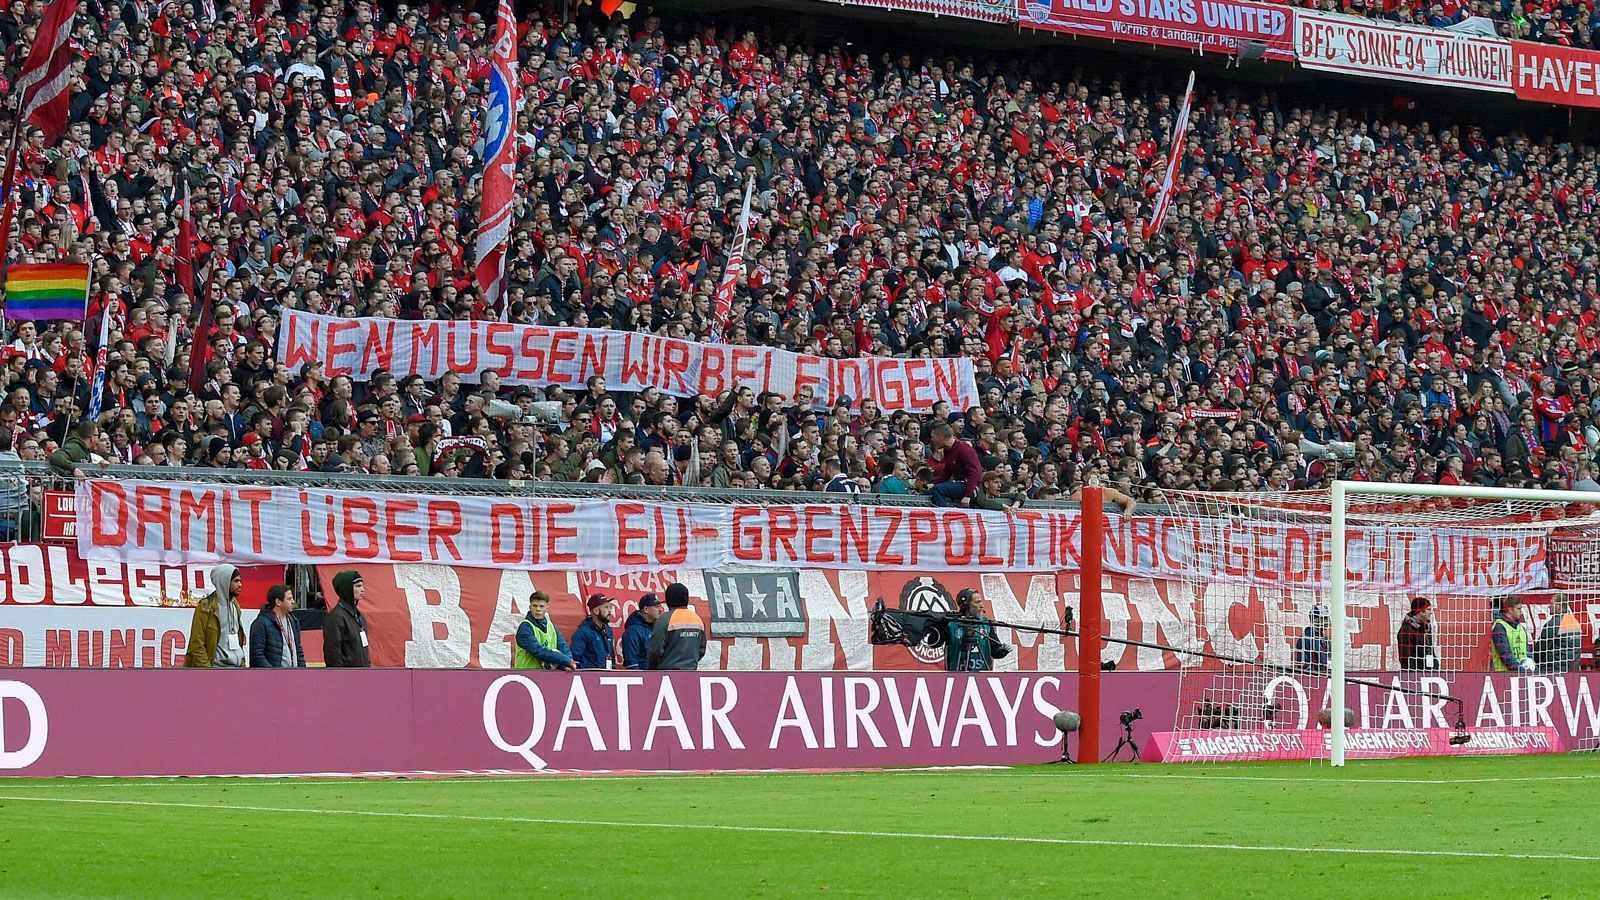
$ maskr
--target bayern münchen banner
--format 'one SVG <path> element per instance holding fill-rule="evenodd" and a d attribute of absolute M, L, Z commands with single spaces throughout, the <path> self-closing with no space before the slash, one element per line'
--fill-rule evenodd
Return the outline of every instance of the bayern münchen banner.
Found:
<path fill-rule="evenodd" d="M 942 400 L 958 411 L 977 404 L 979 397 L 971 358 L 826 358 L 761 347 L 708 344 L 636 332 L 523 325 L 497 322 L 333 317 L 285 309 L 278 342 L 278 360 L 294 369 L 308 362 L 321 362 L 327 375 L 366 379 L 379 370 L 420 375 L 432 381 L 451 371 L 468 383 L 478 383 L 485 369 L 497 373 L 503 385 L 559 386 L 580 391 L 591 376 L 604 376 L 610 389 L 634 393 L 652 387 L 673 396 L 713 396 L 742 385 L 793 399 L 801 388 L 812 387 L 818 407 L 829 407 L 845 396 L 855 405 L 872 398 L 883 411 L 930 412 Z"/>
<path fill-rule="evenodd" d="M 79 549 L 86 558 L 167 563 L 296 564 L 390 562 L 623 573 L 668 568 L 710 569 L 725 566 L 794 568 L 1049 571 L 1079 568 L 1081 517 L 1076 509 L 1020 510 L 1008 513 L 946 508 L 821 504 L 751 505 L 368 493 L 283 487 L 188 484 L 131 479 L 79 481 L 76 500 Z M 1332 543 L 1326 526 L 1236 521 L 1224 527 L 1187 518 L 1111 517 L 1105 568 L 1123 574 L 1314 590 L 1327 585 Z M 1544 535 L 1534 529 L 1352 528 L 1347 545 L 1348 579 L 1354 591 L 1410 590 L 1435 594 L 1482 595 L 1534 590 L 1547 584 Z"/>
<path fill-rule="evenodd" d="M 1498 92 L 1511 93 L 1512 48 L 1509 41 L 1431 28 L 1401 25 L 1377 20 L 1303 10 L 1295 10 L 1294 49 L 1299 64 L 1308 68 L 1373 78 L 1381 78 Z"/>

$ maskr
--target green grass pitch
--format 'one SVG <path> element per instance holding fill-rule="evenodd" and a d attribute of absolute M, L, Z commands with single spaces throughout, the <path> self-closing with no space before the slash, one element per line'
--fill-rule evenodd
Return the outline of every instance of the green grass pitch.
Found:
<path fill-rule="evenodd" d="M 1600 795 L 1600 756 L 1564 756 L 1357 762 L 1342 770 L 1303 764 L 1061 767 L 788 775 L 549 777 L 412 780 L 0 780 L 0 896 L 464 896 L 664 897 L 823 896 L 1081 896 L 1592 896 L 1600 883 L 1600 850 L 1591 825 Z"/>

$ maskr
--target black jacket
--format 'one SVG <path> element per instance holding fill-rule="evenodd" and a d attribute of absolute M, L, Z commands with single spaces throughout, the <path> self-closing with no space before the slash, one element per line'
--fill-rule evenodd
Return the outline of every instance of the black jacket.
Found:
<path fill-rule="evenodd" d="M 262 611 L 251 625 L 249 636 L 249 667 L 254 668 L 267 668 L 282 667 L 283 637 L 277 621 L 270 612 Z M 287 620 L 291 636 L 297 667 L 305 667 L 306 663 L 301 641 L 301 628 L 292 614 Z"/>
<path fill-rule="evenodd" d="M 345 602 L 341 602 L 328 612 L 324 620 L 324 658 L 326 667 L 370 667 L 369 649 L 364 639 L 366 632 L 365 617 L 356 608 Z"/>

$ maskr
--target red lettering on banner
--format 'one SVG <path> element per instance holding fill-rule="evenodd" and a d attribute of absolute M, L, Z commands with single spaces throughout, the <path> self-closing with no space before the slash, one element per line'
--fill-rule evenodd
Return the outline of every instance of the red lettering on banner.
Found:
<path fill-rule="evenodd" d="M 874 381 L 874 396 L 880 404 L 886 407 L 898 407 L 904 405 L 907 399 L 904 385 L 900 378 L 901 372 L 898 367 L 872 365 L 870 371 Z M 858 395 L 850 395 L 855 399 L 859 400 Z"/>
<path fill-rule="evenodd" d="M 542 329 L 523 329 L 519 358 L 524 364 L 515 370 L 515 378 L 522 382 L 540 382 L 549 380 L 544 371 L 543 339 L 544 335 Z"/>
<path fill-rule="evenodd" d="M 975 555 L 975 540 L 972 527 L 972 516 L 958 512 L 952 512 L 945 515 L 944 520 L 945 546 L 945 564 L 963 567 L 970 565 Z"/>
<path fill-rule="evenodd" d="M 913 509 L 907 514 L 909 538 L 908 564 L 915 566 L 922 562 L 921 545 L 937 542 L 940 530 L 937 515 L 933 510 Z"/>
<path fill-rule="evenodd" d="M 1012 564 L 1024 566 L 1029 565 L 1035 557 L 1036 551 L 1035 529 L 1042 519 L 1042 513 L 1023 509 L 1013 512 L 1009 518 L 1011 553 Z M 1019 529 L 1025 536 L 1019 541 L 1018 536 Z M 1108 538 L 1115 532 L 1114 528 L 1108 532 Z"/>
<path fill-rule="evenodd" d="M 621 378 L 624 385 L 641 387 L 648 384 L 646 355 L 649 349 L 650 338 L 630 332 L 624 336 L 624 347 L 621 359 Z"/>
<path fill-rule="evenodd" d="M 804 387 L 811 387 L 818 398 L 822 399 L 820 387 L 821 382 L 819 374 L 816 370 L 824 364 L 824 360 L 811 356 L 802 355 L 796 360 L 793 388 L 793 394 L 785 399 L 792 400 L 796 398 Z"/>
<path fill-rule="evenodd" d="M 218 542 L 217 530 L 219 526 L 218 493 L 213 490 L 184 491 L 178 498 L 177 520 L 183 525 L 178 534 L 178 549 L 187 552 L 197 549 L 191 544 L 196 525 L 204 528 L 204 542 L 198 549 L 203 552 L 209 552 Z"/>
<path fill-rule="evenodd" d="M 564 330 L 553 333 L 551 337 L 548 366 L 551 380 L 561 381 L 564 373 L 563 364 L 577 359 L 577 351 L 571 345 L 575 342 L 574 335 L 569 331 Z"/>
<path fill-rule="evenodd" d="M 364 340 L 360 371 L 368 373 L 380 370 L 394 370 L 394 351 L 393 342 L 395 326 L 394 320 L 376 319 L 366 320 L 367 330 Z"/>
<path fill-rule="evenodd" d="M 915 409 L 930 409 L 941 398 L 935 394 L 931 396 L 927 393 L 932 386 L 932 381 L 928 374 L 930 370 L 936 371 L 938 363 L 934 360 L 911 359 L 906 361 L 904 371 L 906 386 L 905 395 L 908 408 Z M 955 401 L 955 394 L 950 394 L 948 400 Z"/>
<path fill-rule="evenodd" d="M 731 387 L 725 380 L 725 366 L 728 362 L 721 347 L 709 347 L 702 351 L 697 394 L 714 398 Z"/>
<path fill-rule="evenodd" d="M 1003 557 L 996 553 L 992 552 L 991 536 L 988 526 L 988 519 L 980 516 L 977 520 L 980 542 L 979 556 L 977 561 L 980 566 L 1002 566 L 1005 561 Z"/>
<path fill-rule="evenodd" d="M 666 511 L 658 506 L 653 509 L 656 532 L 655 540 L 656 564 L 676 566 L 686 561 L 688 555 L 689 531 L 688 511 L 682 508 L 675 509 L 675 522 L 668 523 L 666 516 Z M 675 531 L 678 539 L 676 548 L 668 548 L 667 539 L 669 530 Z"/>
<path fill-rule="evenodd" d="M 110 639 L 110 647 L 107 659 L 108 666 L 112 668 L 131 668 L 135 666 L 135 649 L 137 645 L 137 640 L 134 629 L 111 629 L 109 633 Z"/>
<path fill-rule="evenodd" d="M 582 338 L 583 342 L 579 359 L 580 371 L 576 373 L 579 380 L 585 381 L 594 375 L 602 375 L 606 372 L 608 356 L 610 352 L 610 336 L 597 336 L 585 333 Z"/>
<path fill-rule="evenodd" d="M 977 398 L 966 396 L 966 392 L 961 390 L 957 361 L 952 359 L 936 359 L 930 361 L 932 368 L 934 396 L 924 407 L 912 407 L 917 411 L 931 410 L 936 401 L 942 399 L 948 400 L 954 405 L 963 407 Z"/>
<path fill-rule="evenodd" d="M 416 538 L 420 533 L 420 528 L 416 525 L 404 523 L 400 518 L 401 514 L 415 513 L 420 505 L 414 500 L 392 499 L 384 502 L 384 542 L 388 560 L 396 562 L 419 562 L 423 558 L 420 549 L 408 549 L 398 541 Z"/>
<path fill-rule="evenodd" d="M 327 358 L 323 360 L 326 377 L 357 374 L 352 364 L 360 350 L 356 344 L 345 339 L 346 334 L 358 332 L 360 327 L 358 320 L 347 320 L 329 323 L 326 328 L 327 342 Z"/>
<path fill-rule="evenodd" d="M 575 515 L 577 508 L 573 503 L 554 503 L 545 507 L 545 532 L 546 540 L 543 561 L 548 564 L 573 564 L 579 560 L 576 550 L 562 549 L 562 543 L 576 537 L 578 533 L 577 526 L 560 524 L 564 518 Z"/>
<path fill-rule="evenodd" d="M 736 346 L 731 349 L 730 355 L 731 377 L 734 386 L 754 386 L 762 367 L 758 366 L 759 352 L 749 347 Z M 764 381 L 761 385 L 761 390 L 766 391 L 768 383 Z M 770 364 L 766 368 L 766 376 L 770 378 Z"/>
<path fill-rule="evenodd" d="M 286 318 L 282 330 L 286 337 L 283 353 L 285 365 L 292 370 L 299 371 L 300 367 L 309 362 L 321 362 L 329 358 L 329 354 L 318 345 L 322 330 L 320 321 L 313 319 L 302 325 L 298 319 Z M 304 331 L 304 340 L 302 340 L 302 327 Z"/>
<path fill-rule="evenodd" d="M 334 501 L 332 497 L 321 495 L 319 497 L 327 509 L 319 516 L 312 512 L 309 492 L 302 490 L 299 494 L 301 505 L 301 532 L 302 548 L 312 559 L 333 557 L 338 550 L 338 538 L 332 510 Z M 320 520 L 327 540 L 318 542 L 314 525 Z"/>
<path fill-rule="evenodd" d="M 840 547 L 840 562 L 871 563 L 870 549 L 871 527 L 868 520 L 870 513 L 864 508 L 841 507 L 839 511 L 840 529 L 839 535 Z"/>
<path fill-rule="evenodd" d="M 514 342 L 516 326 L 507 323 L 493 322 L 486 324 L 484 342 L 484 368 L 493 369 L 501 378 L 509 378 L 514 370 L 515 350 Z"/>
<path fill-rule="evenodd" d="M 238 497 L 244 501 L 249 509 L 251 550 L 258 556 L 264 553 L 263 535 L 264 531 L 261 513 L 262 506 L 273 500 L 274 495 L 272 490 L 267 488 L 247 488 L 238 491 Z M 233 550 L 231 532 L 228 539 L 229 553 Z"/>
<path fill-rule="evenodd" d="M 838 560 L 838 554 L 827 548 L 818 546 L 819 542 L 826 541 L 831 543 L 836 535 L 822 519 L 832 513 L 831 508 L 816 506 L 805 506 L 803 513 L 805 524 L 803 561 L 809 564 L 831 563 Z"/>
<path fill-rule="evenodd" d="M 872 518 L 885 524 L 873 563 L 879 565 L 897 566 L 905 564 L 906 560 L 901 554 L 894 552 L 895 538 L 901 523 L 901 510 L 894 508 L 880 508 L 872 509 Z"/>
<path fill-rule="evenodd" d="M 1264 528 L 1253 531 L 1254 540 L 1251 555 L 1251 560 L 1254 578 L 1265 581 L 1276 581 L 1280 579 L 1279 561 L 1277 552 L 1273 547 L 1277 536 L 1266 532 Z"/>
<path fill-rule="evenodd" d="M 498 564 L 524 563 L 526 559 L 527 524 L 523 519 L 520 505 L 509 503 L 495 503 L 490 508 L 489 514 L 490 526 L 490 548 L 492 561 Z M 509 550 L 505 549 L 503 538 L 505 530 L 505 523 L 509 520 L 512 527 L 513 545 Z"/>
<path fill-rule="evenodd" d="M 450 369 L 461 375 L 468 381 L 477 382 L 481 368 L 479 364 L 480 354 L 479 346 L 475 337 L 468 329 L 453 324 L 446 332 L 446 350 Z"/>
<path fill-rule="evenodd" d="M 661 381 L 662 389 L 687 396 L 693 393 L 686 377 L 691 357 L 688 346 L 677 340 L 663 341 Z"/>
<path fill-rule="evenodd" d="M 798 562 L 799 558 L 794 548 L 794 539 L 798 533 L 798 514 L 794 508 L 776 507 L 768 507 L 763 510 L 766 518 L 767 537 L 766 544 L 768 562 Z M 783 550 L 783 555 L 779 555 L 780 546 Z"/>
<path fill-rule="evenodd" d="M 747 524 L 747 520 L 759 518 L 761 514 L 759 509 L 748 507 L 735 507 L 732 514 L 732 534 L 731 551 L 734 558 L 743 561 L 753 561 L 761 559 L 761 541 L 759 523 L 752 527 Z"/>
<path fill-rule="evenodd" d="M 142 485 L 135 489 L 136 532 L 139 543 L 157 546 L 165 550 L 175 549 L 174 535 L 172 531 L 172 499 L 170 490 L 160 486 Z M 162 537 L 160 543 L 150 541 L 148 535 L 152 528 L 160 529 Z"/>
<path fill-rule="evenodd" d="M 648 539 L 650 534 L 647 529 L 637 527 L 629 523 L 633 517 L 643 515 L 646 511 L 644 504 L 619 502 L 613 508 L 617 529 L 617 545 L 616 552 L 619 562 L 626 566 L 644 566 L 650 563 L 649 557 L 644 553 L 630 549 L 633 542 Z M 756 554 L 745 558 L 752 559 L 759 558 Z M 739 514 L 736 510 L 736 527 Z"/>
<path fill-rule="evenodd" d="M 462 531 L 463 517 L 460 504 L 454 501 L 429 499 L 428 504 L 428 547 L 430 555 L 437 559 L 444 559 L 446 554 L 441 552 L 441 548 L 448 552 L 448 559 L 459 561 L 463 558 L 453 539 Z"/>
<path fill-rule="evenodd" d="M 441 368 L 440 362 L 441 344 L 440 330 L 448 324 L 437 320 L 426 320 L 413 323 L 412 327 L 413 345 L 412 362 L 418 372 L 439 372 Z"/>
<path fill-rule="evenodd" d="M 353 497 L 344 499 L 341 505 L 342 536 L 345 555 L 360 560 L 376 559 L 382 545 L 376 530 L 380 517 L 376 499 L 368 497 Z"/>

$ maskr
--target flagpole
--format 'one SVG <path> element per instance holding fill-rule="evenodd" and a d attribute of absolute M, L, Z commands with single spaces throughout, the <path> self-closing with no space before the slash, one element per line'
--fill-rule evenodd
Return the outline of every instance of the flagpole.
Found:
<path fill-rule="evenodd" d="M 16 167 L 22 129 L 22 92 L 18 91 L 13 106 L 13 126 L 6 159 L 6 167 L 0 192 L 4 205 L 0 210 L 0 292 L 5 292 L 10 264 L 11 235 L 14 219 L 12 211 L 15 205 L 13 192 L 16 188 Z M 9 294 L 6 292 L 6 302 L 0 305 L 0 333 L 7 328 L 6 315 L 9 304 Z"/>

